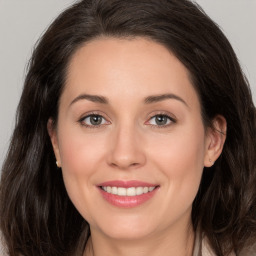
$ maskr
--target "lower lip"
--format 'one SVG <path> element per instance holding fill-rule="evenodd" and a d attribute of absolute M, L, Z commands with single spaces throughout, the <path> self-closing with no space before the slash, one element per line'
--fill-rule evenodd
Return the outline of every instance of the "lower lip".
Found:
<path fill-rule="evenodd" d="M 109 202 L 111 204 L 118 207 L 126 208 L 130 208 L 135 207 L 141 205 L 150 199 L 154 196 L 159 187 L 157 187 L 152 191 L 141 195 L 135 196 L 120 196 L 105 192 L 105 191 L 100 188 L 99 187 L 100 192 L 105 200 Z"/>

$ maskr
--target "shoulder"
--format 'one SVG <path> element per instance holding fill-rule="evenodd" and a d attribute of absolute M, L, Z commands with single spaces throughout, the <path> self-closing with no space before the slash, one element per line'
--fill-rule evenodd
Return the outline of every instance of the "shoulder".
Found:
<path fill-rule="evenodd" d="M 209 244 L 207 237 L 203 236 L 201 236 L 200 241 L 196 241 L 197 244 L 200 244 L 200 246 L 197 245 L 197 247 L 200 247 L 201 255 L 204 256 L 217 256 L 213 251 Z M 228 256 L 256 256 L 256 240 L 255 243 L 252 245 L 244 248 L 238 255 L 233 252 Z M 192 255 L 194 256 L 196 254 Z M 199 253 L 198 255 L 200 255 Z"/>
<path fill-rule="evenodd" d="M 208 240 L 206 236 L 200 232 L 197 231 L 195 235 L 195 239 L 194 248 L 193 256 L 217 256 L 213 251 L 210 246 Z"/>
<path fill-rule="evenodd" d="M 0 230 L 0 255 L 3 256 L 8 256 L 7 251 L 5 244 L 4 239 Z"/>
<path fill-rule="evenodd" d="M 217 256 L 214 252 L 209 243 L 208 239 L 205 235 L 200 232 L 197 232 L 196 235 L 194 247 L 194 251 L 193 256 Z M 227 256 L 237 256 L 233 253 L 231 253 L 231 254 Z M 238 255 L 240 256 L 249 256 L 249 255 L 245 254 L 247 255 Z M 254 254 L 252 254 L 250 255 L 251 256 Z"/>
<path fill-rule="evenodd" d="M 239 255 L 240 256 L 252 256 L 256 255 L 256 240 L 255 243 L 252 245 L 243 249 Z"/>

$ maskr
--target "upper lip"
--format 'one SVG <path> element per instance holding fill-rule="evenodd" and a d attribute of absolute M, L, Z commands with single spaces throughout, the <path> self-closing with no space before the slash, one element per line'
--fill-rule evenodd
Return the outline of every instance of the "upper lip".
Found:
<path fill-rule="evenodd" d="M 157 184 L 155 184 L 141 181 L 135 180 L 123 181 L 125 180 L 111 180 L 113 181 L 108 181 L 101 183 L 96 186 L 101 187 L 108 187 L 106 186 L 115 187 L 121 187 L 125 188 L 134 187 L 155 187 L 159 185 Z"/>

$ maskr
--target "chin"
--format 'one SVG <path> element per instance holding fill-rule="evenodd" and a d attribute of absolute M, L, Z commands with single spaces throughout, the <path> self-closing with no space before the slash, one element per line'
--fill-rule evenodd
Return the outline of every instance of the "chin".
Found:
<path fill-rule="evenodd" d="M 153 221 L 147 221 L 144 215 L 144 218 L 137 216 L 133 217 L 127 217 L 123 218 L 119 217 L 115 218 L 113 222 L 108 219 L 105 219 L 105 222 L 100 225 L 100 222 L 97 229 L 99 229 L 107 236 L 112 239 L 123 240 L 127 240 L 142 239 L 149 236 L 153 233 L 156 228 L 152 222 Z"/>
<path fill-rule="evenodd" d="M 123 229 L 119 228 L 117 229 L 113 229 L 104 234 L 106 235 L 112 239 L 119 240 L 140 240 L 150 236 L 153 232 L 147 229 L 139 229 L 137 228 L 136 230 L 131 228 Z"/>

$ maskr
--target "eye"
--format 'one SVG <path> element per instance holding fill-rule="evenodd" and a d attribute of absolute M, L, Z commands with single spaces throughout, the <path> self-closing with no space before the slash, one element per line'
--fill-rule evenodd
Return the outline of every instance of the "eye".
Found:
<path fill-rule="evenodd" d="M 172 123 L 175 123 L 176 121 L 175 119 L 167 115 L 163 114 L 160 114 L 156 115 L 150 118 L 150 121 L 149 119 L 148 124 L 156 126 L 167 126 Z"/>
<path fill-rule="evenodd" d="M 88 115 L 84 117 L 79 120 L 82 125 L 90 127 L 97 126 L 95 127 L 107 124 L 109 124 L 109 123 L 103 116 L 96 114 L 90 114 L 92 115 Z"/>

